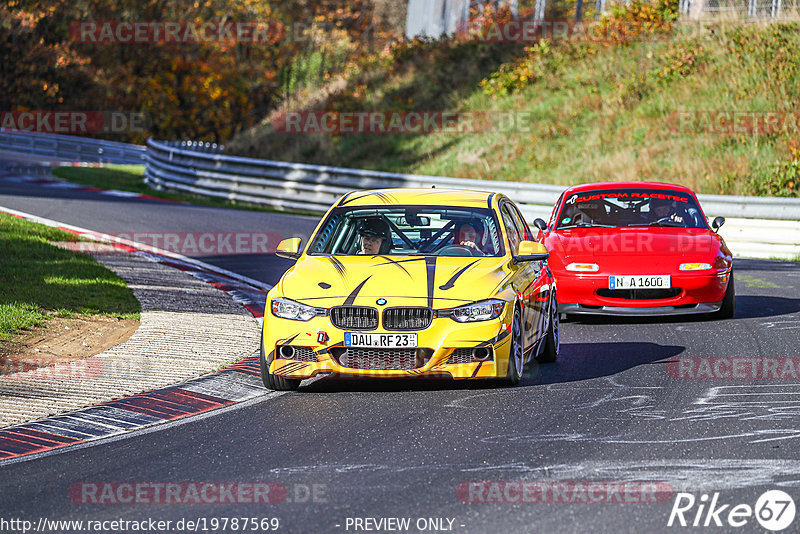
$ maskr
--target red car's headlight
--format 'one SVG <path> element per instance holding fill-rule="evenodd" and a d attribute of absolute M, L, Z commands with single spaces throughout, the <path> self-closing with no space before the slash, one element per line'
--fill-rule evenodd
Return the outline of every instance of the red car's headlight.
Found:
<path fill-rule="evenodd" d="M 571 263 L 565 267 L 567 271 L 578 272 L 595 272 L 599 271 L 599 265 L 591 263 Z"/>

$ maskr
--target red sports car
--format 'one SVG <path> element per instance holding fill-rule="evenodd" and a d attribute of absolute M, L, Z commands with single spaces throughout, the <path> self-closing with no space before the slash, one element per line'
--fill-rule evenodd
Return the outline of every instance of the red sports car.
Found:
<path fill-rule="evenodd" d="M 686 187 L 664 183 L 632 182 L 612 182 L 580 185 L 567 189 L 558 200 L 548 223 L 538 218 L 534 224 L 540 231 L 538 237 L 551 254 L 549 264 L 559 284 L 559 311 L 568 314 L 649 315 L 712 314 L 718 318 L 733 317 L 735 304 L 732 256 L 724 241 L 716 232 L 724 222 L 724 217 L 716 217 L 710 227 L 694 193 Z"/>

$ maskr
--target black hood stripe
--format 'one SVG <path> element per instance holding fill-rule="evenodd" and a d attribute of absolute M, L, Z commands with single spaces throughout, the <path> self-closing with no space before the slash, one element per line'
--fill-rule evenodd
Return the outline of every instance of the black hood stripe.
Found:
<path fill-rule="evenodd" d="M 332 256 L 329 256 L 328 259 L 332 264 L 337 271 L 340 277 L 344 280 L 346 275 L 346 267 L 342 264 L 340 260 Z"/>
<path fill-rule="evenodd" d="M 371 274 L 357 286 L 346 299 L 343 304 L 343 306 L 352 306 L 357 296 L 361 290 L 370 278 L 371 278 Z"/>
<path fill-rule="evenodd" d="M 476 260 L 471 263 L 463 268 L 453 275 L 447 283 L 439 287 L 440 290 L 448 290 L 455 286 L 454 285 L 455 281 L 465 272 L 476 264 L 479 260 Z"/>
<path fill-rule="evenodd" d="M 433 308 L 434 288 L 435 275 L 436 265 L 437 256 L 429 256 L 425 258 L 426 265 L 427 283 L 427 289 L 428 293 L 427 300 L 427 304 L 428 308 Z"/>
<path fill-rule="evenodd" d="M 375 265 L 378 266 L 382 266 L 391 264 L 396 266 L 404 271 L 409 277 L 413 278 L 409 272 L 405 267 L 400 264 L 400 262 L 393 260 L 390 258 L 385 258 L 387 261 L 383 263 L 379 263 Z"/>

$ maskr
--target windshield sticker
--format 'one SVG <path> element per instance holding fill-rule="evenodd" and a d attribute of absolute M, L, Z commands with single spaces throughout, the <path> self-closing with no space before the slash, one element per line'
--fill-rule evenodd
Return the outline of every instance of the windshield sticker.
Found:
<path fill-rule="evenodd" d="M 569 199 L 568 204 L 590 202 L 603 199 L 610 199 L 614 198 L 627 199 L 659 199 L 671 201 L 675 201 L 689 204 L 689 199 L 685 197 L 681 197 L 673 194 L 669 194 L 650 192 L 634 192 L 620 191 L 622 192 L 603 193 L 586 196 L 575 195 Z"/>

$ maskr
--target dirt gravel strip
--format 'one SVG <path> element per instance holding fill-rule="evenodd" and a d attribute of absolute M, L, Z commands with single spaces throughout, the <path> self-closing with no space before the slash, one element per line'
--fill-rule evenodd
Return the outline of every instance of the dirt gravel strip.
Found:
<path fill-rule="evenodd" d="M 164 387 L 211 372 L 224 365 L 255 353 L 258 346 L 260 330 L 259 322 L 242 306 L 224 292 L 186 272 L 156 262 L 137 254 L 113 252 L 93 254 L 95 258 L 126 281 L 141 304 L 141 325 L 128 340 L 86 361 L 78 360 L 71 363 L 72 369 L 66 372 L 50 373 L 34 370 L 0 377 L 0 428 L 36 420 L 131 395 Z"/>

